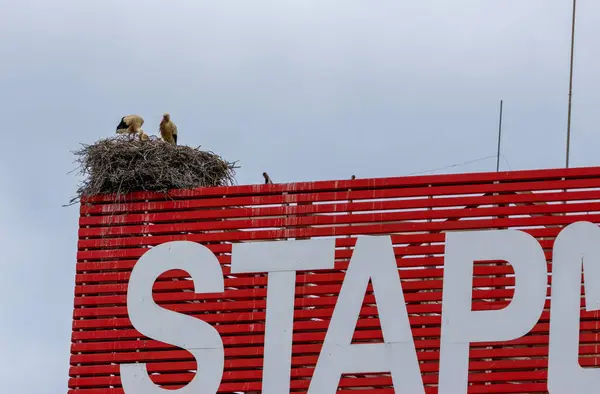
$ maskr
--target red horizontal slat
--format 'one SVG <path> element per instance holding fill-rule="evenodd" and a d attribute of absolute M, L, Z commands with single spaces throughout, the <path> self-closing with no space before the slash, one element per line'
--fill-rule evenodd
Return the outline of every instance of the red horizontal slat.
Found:
<path fill-rule="evenodd" d="M 112 248 L 132 246 L 152 246 L 167 242 L 184 240 L 202 243 L 207 242 L 223 241 L 227 239 L 237 242 L 245 241 L 279 239 L 286 237 L 290 238 L 336 236 L 364 234 L 364 235 L 383 234 L 394 232 L 480 230 L 494 228 L 525 226 L 547 226 L 564 225 L 576 221 L 584 220 L 594 223 L 600 223 L 600 214 L 585 215 L 559 216 L 546 216 L 522 218 L 472 220 L 445 222 L 408 222 L 397 224 L 376 224 L 360 226 L 350 226 L 309 228 L 272 230 L 259 230 L 251 232 L 238 231 L 229 233 L 195 234 L 186 234 L 163 236 L 81 240 L 79 242 L 79 249 L 94 248 Z M 86 260 L 140 257 L 146 250 L 137 248 L 138 249 L 115 249 L 79 251 L 77 255 L 78 260 Z"/>
<path fill-rule="evenodd" d="M 80 230 L 80 237 L 102 237 L 107 238 L 121 236 L 131 237 L 132 235 L 147 234 L 155 235 L 168 233 L 197 232 L 224 230 L 256 229 L 274 227 L 284 227 L 288 228 L 302 226 L 379 223 L 387 222 L 446 219 L 450 221 L 460 218 L 480 218 L 492 216 L 537 215 L 543 214 L 600 212 L 600 202 L 588 203 L 576 203 L 565 206 L 561 204 L 531 206 L 480 208 L 463 208 L 439 210 L 423 210 L 395 212 L 360 213 L 336 215 L 297 216 L 278 218 L 257 218 L 184 223 L 160 224 L 137 226 L 115 226 L 100 228 L 86 228 Z M 85 243 L 80 243 L 80 247 L 86 247 Z"/>
<path fill-rule="evenodd" d="M 549 190 L 595 188 L 600 186 L 600 179 L 591 178 L 589 179 L 577 179 L 561 181 L 519 182 L 504 184 L 477 184 L 411 188 L 401 189 L 387 189 L 353 190 L 349 191 L 299 194 L 285 194 L 262 197 L 252 196 L 193 200 L 126 203 L 120 203 L 100 205 L 81 205 L 81 215 L 94 214 L 112 214 L 122 212 L 176 211 L 196 208 L 241 206 L 248 205 L 265 205 L 289 203 L 339 201 L 369 199 L 400 198 L 459 195 L 464 194 L 497 193 Z"/>
<path fill-rule="evenodd" d="M 162 350 L 172 350 L 173 346 L 152 340 L 126 340 L 122 341 L 81 343 L 73 344 L 71 350 L 75 353 L 80 352 L 84 353 L 121 352 L 139 350 L 143 351 Z M 549 336 L 544 332 L 540 334 L 527 336 L 506 342 L 504 346 L 548 345 Z M 111 374 L 118 369 L 118 365 L 108 364 L 101 367 L 96 365 L 88 366 L 72 367 L 74 375 L 86 375 L 85 371 L 91 371 L 97 368 L 95 374 Z M 263 355 L 263 337 L 254 335 L 247 338 L 245 349 L 250 348 L 257 355 Z M 319 353 L 322 344 L 314 344 L 295 344 L 292 349 L 293 354 Z M 355 340 L 381 341 L 381 332 L 376 330 L 362 330 L 356 332 Z M 439 350 L 440 339 L 417 340 L 414 346 L 419 349 Z M 588 334 L 583 333 L 579 336 L 581 344 L 594 344 L 599 341 L 600 333 Z M 483 348 L 497 345 L 493 342 L 474 343 L 472 348 Z M 185 362 L 178 370 L 195 369 Z M 157 371 L 164 367 L 160 364 L 153 364 Z M 225 349 L 235 349 L 229 346 L 226 342 Z M 320 335 L 324 338 L 324 334 Z"/>
<path fill-rule="evenodd" d="M 130 272 L 119 272 L 117 273 L 81 274 L 76 275 L 76 283 L 81 285 L 84 281 L 86 287 L 101 282 L 107 284 L 110 282 L 117 283 L 122 282 L 126 284 L 130 276 Z M 309 274 L 305 273 L 298 273 L 296 281 L 298 285 L 303 286 L 308 283 L 321 284 L 341 283 L 344 277 L 344 273 L 321 273 L 317 271 Z M 239 289 L 247 287 L 266 286 L 267 282 L 266 276 L 258 277 L 254 275 L 248 275 L 239 277 L 224 279 L 224 286 Z M 420 279 L 441 278 L 443 274 L 443 268 L 426 268 L 424 267 L 420 269 L 400 270 L 401 279 Z M 502 265 L 486 266 L 476 265 L 474 268 L 474 276 L 489 275 L 505 275 L 514 272 L 510 266 Z M 189 277 L 184 271 L 170 271 L 160 276 L 157 282 L 169 281 L 170 283 L 174 279 L 181 279 Z M 116 303 L 101 298 L 93 299 L 93 304 L 112 303 Z M 398 266 L 403 267 L 403 260 L 399 260 Z"/>
<path fill-rule="evenodd" d="M 547 393 L 547 388 L 545 383 L 528 383 L 516 384 L 512 379 L 510 384 L 501 384 L 474 386 L 469 387 L 469 394 L 501 393 L 504 394 L 516 393 L 520 394 L 535 393 Z M 68 394 L 125 394 L 121 388 L 115 388 L 103 389 L 87 389 L 69 390 Z M 395 394 L 393 388 L 372 388 L 368 389 L 368 394 Z M 353 387 L 344 389 L 342 388 L 337 391 L 340 393 L 355 393 L 356 388 Z M 437 393 L 437 389 L 427 387 L 425 393 L 430 394 Z M 293 390 L 292 392 L 296 394 L 307 394 L 307 390 Z M 179 388 L 179 385 L 166 386 L 167 387 L 173 389 Z"/>
<path fill-rule="evenodd" d="M 463 206 L 477 206 L 489 204 L 521 204 L 543 202 L 599 200 L 600 196 L 600 190 L 575 191 L 519 194 L 514 193 L 488 194 L 473 196 L 446 197 L 430 198 L 424 197 L 411 199 L 391 200 L 383 200 L 360 202 L 343 202 L 297 205 L 282 205 L 267 207 L 260 206 L 249 208 L 219 208 L 201 207 L 194 210 L 145 213 L 139 214 L 131 213 L 100 216 L 81 216 L 80 221 L 80 226 L 93 226 L 100 225 L 115 226 L 121 224 L 176 222 L 195 220 L 201 220 L 258 217 L 292 215 L 299 215 L 369 211 L 392 210 L 418 208 L 437 208 Z M 391 195 L 387 198 L 401 196 Z M 217 202 L 222 202 L 220 198 Z"/>
<path fill-rule="evenodd" d="M 513 380 L 518 380 L 522 381 L 533 380 L 535 381 L 546 378 L 546 371 L 535 370 L 524 372 L 508 371 L 487 373 L 483 374 L 479 373 L 474 373 L 469 376 L 469 382 L 504 382 L 508 376 Z M 237 379 L 224 379 L 218 392 L 228 392 L 244 390 L 259 390 L 262 384 L 256 379 L 260 379 L 261 375 L 256 372 L 251 372 L 241 371 L 241 373 L 236 371 L 236 374 L 242 375 Z M 360 379 L 340 379 L 340 387 L 390 386 L 392 382 L 390 377 L 385 376 L 376 378 L 369 377 Z M 113 386 L 120 384 L 120 378 L 116 376 L 114 377 L 72 378 L 69 382 L 70 386 L 91 387 L 102 385 Z M 190 382 L 195 373 L 180 373 L 178 374 L 163 374 L 154 376 L 153 381 L 158 384 L 173 383 L 186 384 Z M 295 369 L 292 378 L 291 389 L 308 388 L 309 381 L 305 379 L 296 379 L 300 377 L 309 377 L 313 374 L 311 369 Z M 437 384 L 437 376 L 433 375 L 424 375 L 423 382 L 427 384 Z M 314 358 L 305 358 L 304 362 L 311 363 Z M 246 378 L 243 382 L 231 382 L 231 380 L 238 380 Z M 254 366 L 260 368 L 260 364 Z M 490 362 L 490 366 L 494 365 Z"/>
<path fill-rule="evenodd" d="M 440 175 L 429 175 L 397 177 L 326 181 L 263 185 L 252 185 L 202 188 L 187 190 L 175 190 L 168 194 L 170 198 L 183 198 L 220 195 L 219 196 L 254 195 L 260 196 L 271 193 L 296 192 L 311 192 L 348 189 L 370 189 L 386 187 L 419 186 L 451 184 L 466 184 L 486 182 L 554 180 L 591 177 L 596 178 L 600 177 L 600 167 L 586 167 L 584 168 L 527 170 L 504 172 L 498 172 Z M 165 199 L 161 193 L 135 192 L 120 198 L 127 201 Z M 106 195 L 84 199 L 85 203 L 106 202 L 113 202 L 116 196 Z"/>

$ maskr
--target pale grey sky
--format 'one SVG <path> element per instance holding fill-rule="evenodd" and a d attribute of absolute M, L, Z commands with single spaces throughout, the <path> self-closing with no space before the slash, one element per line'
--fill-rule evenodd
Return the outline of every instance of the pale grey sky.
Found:
<path fill-rule="evenodd" d="M 512 169 L 559 167 L 564 164 L 571 0 L 381 0 L 377 1 L 331 0 L 160 1 L 156 0 L 0 0 L 0 112 L 5 142 L 0 145 L 0 235 L 2 278 L 0 282 L 0 378 L 4 392 L 15 394 L 65 393 L 67 383 L 78 208 L 60 208 L 73 194 L 78 179 L 65 174 L 73 168 L 71 150 L 112 134 L 121 116 L 136 112 L 146 117 L 145 132 L 156 133 L 162 112 L 169 111 L 178 125 L 181 143 L 206 147 L 231 160 L 240 160 L 238 183 L 260 183 L 263 169 L 277 182 L 362 177 L 397 176 L 495 155 L 499 99 L 505 99 L 503 154 Z M 600 1 L 579 0 L 574 97 L 572 162 L 574 166 L 600 165 L 596 107 L 600 104 Z M 456 172 L 495 170 L 495 158 L 446 170 Z"/>

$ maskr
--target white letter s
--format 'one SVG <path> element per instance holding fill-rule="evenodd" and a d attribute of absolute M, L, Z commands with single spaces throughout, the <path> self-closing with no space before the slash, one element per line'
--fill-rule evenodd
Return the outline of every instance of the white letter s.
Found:
<path fill-rule="evenodd" d="M 123 389 L 126 394 L 215 394 L 221 382 L 224 368 L 224 349 L 222 340 L 216 329 L 209 324 L 199 319 L 162 308 L 153 301 L 152 288 L 157 278 L 166 271 L 178 269 L 187 271 L 193 280 L 195 293 L 215 293 L 224 291 L 224 279 L 218 259 L 207 247 L 197 243 L 186 241 L 176 241 L 162 244 L 151 249 L 138 260 L 131 274 L 127 295 L 127 305 L 129 317 L 134 328 L 147 337 L 185 349 L 194 356 L 198 364 L 198 369 L 192 381 L 185 387 L 175 390 L 163 389 L 153 383 L 148 374 L 145 363 L 131 364 L 121 364 L 120 372 Z"/>

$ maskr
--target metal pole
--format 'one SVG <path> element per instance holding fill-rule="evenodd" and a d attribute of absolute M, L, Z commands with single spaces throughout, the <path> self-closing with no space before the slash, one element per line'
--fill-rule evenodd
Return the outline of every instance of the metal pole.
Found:
<path fill-rule="evenodd" d="M 576 0 L 573 0 L 572 30 L 571 35 L 571 42 L 570 65 L 570 79 L 569 83 L 568 106 L 567 136 L 566 151 L 566 168 L 569 168 L 570 150 L 571 124 L 572 95 L 573 77 L 574 51 L 575 33 L 576 11 Z"/>
<path fill-rule="evenodd" d="M 498 138 L 497 159 L 497 167 L 496 171 L 498 172 L 499 171 L 500 157 L 501 139 L 502 127 L 503 104 L 503 100 L 501 100 L 500 103 L 499 127 Z"/>

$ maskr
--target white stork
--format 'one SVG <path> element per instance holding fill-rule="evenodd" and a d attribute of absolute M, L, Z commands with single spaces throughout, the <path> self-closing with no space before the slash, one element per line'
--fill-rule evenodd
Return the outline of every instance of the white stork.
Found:
<path fill-rule="evenodd" d="M 159 127 L 161 135 L 164 141 L 177 145 L 177 135 L 178 133 L 177 126 L 171 121 L 169 113 L 165 113 Z"/>
<path fill-rule="evenodd" d="M 141 127 L 144 123 L 144 119 L 138 115 L 127 115 L 122 118 L 116 129 L 116 134 L 129 134 L 130 138 L 137 134 L 138 135 L 143 132 Z"/>

